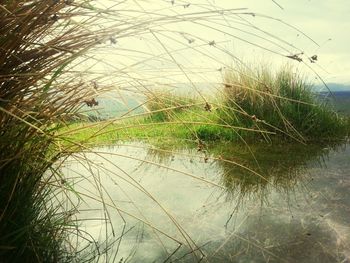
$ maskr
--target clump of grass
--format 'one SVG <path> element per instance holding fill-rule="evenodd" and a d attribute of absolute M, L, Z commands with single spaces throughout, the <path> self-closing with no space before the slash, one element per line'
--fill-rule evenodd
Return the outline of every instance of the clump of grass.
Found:
<path fill-rule="evenodd" d="M 150 113 L 149 120 L 157 122 L 169 121 L 173 119 L 176 119 L 176 115 L 183 113 L 190 109 L 194 109 L 201 103 L 197 101 L 193 98 L 183 95 L 177 94 L 173 92 L 165 91 L 155 91 L 146 95 L 147 102 L 146 103 L 146 108 Z"/>
<path fill-rule="evenodd" d="M 146 106 L 151 115 L 146 118 L 146 122 L 168 122 L 169 126 L 173 126 L 173 130 L 172 133 L 177 135 L 181 134 L 183 139 L 194 140 L 213 141 L 224 140 L 228 141 L 237 139 L 236 133 L 227 125 L 220 124 L 218 115 L 216 109 L 213 109 L 212 105 L 221 103 L 204 102 L 198 99 L 193 98 L 187 95 L 182 95 L 166 91 L 148 94 Z M 159 130 L 170 129 L 165 126 L 159 126 Z M 182 123 L 184 124 L 174 126 L 173 121 Z M 151 129 L 156 129 L 158 127 L 154 127 Z"/>
<path fill-rule="evenodd" d="M 68 261 L 74 254 L 65 249 L 64 244 L 69 232 L 74 226 L 70 211 L 63 209 L 61 202 L 51 202 L 58 193 L 66 191 L 52 165 L 61 157 L 68 154 L 64 149 L 60 149 L 56 143 L 55 133 L 60 125 L 71 118 L 78 110 L 85 100 L 91 99 L 93 93 L 87 83 L 78 80 L 71 74 L 63 74 L 70 63 L 96 43 L 95 36 L 103 32 L 94 32 L 83 27 L 78 23 L 72 23 L 72 17 L 82 15 L 86 9 L 82 3 L 70 1 L 0 1 L 0 128 L 0 262 L 49 262 Z M 49 169 L 53 169 L 51 175 L 46 175 Z"/>
<path fill-rule="evenodd" d="M 285 67 L 275 73 L 263 66 L 254 71 L 245 69 L 227 70 L 224 76 L 224 106 L 220 113 L 221 118 L 226 122 L 232 125 L 255 128 L 274 132 L 281 137 L 288 138 L 292 138 L 300 141 L 315 140 L 329 140 L 339 136 L 344 136 L 347 132 L 348 127 L 346 118 L 340 116 L 324 103 L 320 102 L 310 89 L 311 85 L 300 75 L 294 72 L 291 67 Z"/>
<path fill-rule="evenodd" d="M 198 138 L 204 141 L 233 141 L 238 139 L 236 133 L 229 128 L 225 127 L 226 128 L 222 127 L 208 124 L 206 125 L 202 125 L 196 128 L 196 134 Z"/>

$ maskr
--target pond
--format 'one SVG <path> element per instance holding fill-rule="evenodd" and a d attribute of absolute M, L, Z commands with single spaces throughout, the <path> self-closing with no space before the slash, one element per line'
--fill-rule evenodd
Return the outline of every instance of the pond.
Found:
<path fill-rule="evenodd" d="M 82 235 L 87 242 L 79 242 L 78 246 L 84 251 L 97 248 L 101 255 L 97 260 L 103 262 L 304 262 L 350 262 L 350 145 L 346 143 L 337 146 L 293 145 L 257 145 L 249 147 L 235 144 L 218 145 L 207 151 L 188 148 L 170 151 L 157 149 L 144 143 L 131 142 L 113 146 L 96 148 L 89 152 L 79 154 L 65 161 L 61 171 L 74 189 L 80 193 L 80 199 L 72 193 L 69 200 L 75 205 Z M 107 253 L 102 253 L 107 248 Z"/>

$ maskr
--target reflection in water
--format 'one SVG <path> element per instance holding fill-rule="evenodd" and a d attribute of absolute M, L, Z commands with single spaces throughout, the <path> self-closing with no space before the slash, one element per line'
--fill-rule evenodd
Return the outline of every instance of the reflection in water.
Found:
<path fill-rule="evenodd" d="M 304 183 L 304 179 L 308 180 L 305 170 L 307 163 L 312 162 L 318 162 L 322 164 L 330 149 L 330 146 L 326 147 L 318 145 L 293 145 L 284 144 L 269 146 L 265 144 L 251 146 L 249 149 L 242 146 L 226 147 L 219 147 L 217 151 L 221 152 L 225 160 L 233 160 L 249 168 L 258 172 L 261 176 L 252 173 L 243 168 L 224 161 L 219 163 L 223 169 L 221 180 L 226 190 L 228 199 L 238 199 L 243 200 L 248 197 L 260 199 L 261 203 L 268 201 L 266 198 L 271 191 L 283 192 L 287 195 L 291 195 L 296 186 L 300 186 Z"/>
<path fill-rule="evenodd" d="M 91 160 L 93 164 L 79 159 L 67 161 L 63 173 L 70 178 L 74 178 L 75 190 L 94 198 L 80 206 L 80 218 L 89 220 L 83 222 L 82 227 L 99 242 L 108 238 L 108 242 L 98 246 L 111 247 L 110 253 L 100 259 L 110 262 L 161 262 L 165 261 L 194 262 L 199 261 L 202 257 L 209 262 L 345 262 L 350 259 L 350 216 L 350 176 L 349 147 L 345 146 L 337 152 L 336 147 L 324 146 L 279 145 L 272 147 L 256 145 L 249 150 L 241 146 L 233 145 L 217 146 L 208 152 L 213 153 L 218 152 L 221 156 L 207 159 L 195 149 L 184 149 L 177 152 L 154 149 L 147 145 L 135 143 L 113 147 L 96 149 L 96 153 L 86 153 L 85 157 Z M 243 163 L 247 168 L 242 168 L 232 163 Z M 104 203 L 96 201 L 102 195 Z M 253 168 L 260 176 L 248 170 Z"/>
<path fill-rule="evenodd" d="M 220 153 L 220 158 L 215 158 L 214 154 L 212 159 L 214 160 L 220 175 L 220 184 L 223 185 L 228 199 L 244 198 L 249 196 L 260 197 L 262 202 L 265 195 L 268 195 L 270 191 L 286 192 L 288 194 L 299 184 L 309 177 L 305 173 L 306 165 L 311 162 L 316 162 L 321 165 L 325 165 L 325 160 L 330 150 L 335 151 L 343 146 L 338 144 L 328 145 L 312 145 L 290 144 L 279 144 L 275 145 L 259 144 L 248 147 L 244 145 L 231 144 L 217 145 L 209 152 Z M 160 163 L 169 166 L 175 157 L 174 152 L 151 148 L 147 149 L 147 159 L 156 163 Z M 189 156 L 191 163 L 196 159 L 196 162 L 201 162 L 201 159 L 208 161 L 204 159 L 206 155 L 201 155 L 190 149 L 178 152 L 182 156 Z"/>

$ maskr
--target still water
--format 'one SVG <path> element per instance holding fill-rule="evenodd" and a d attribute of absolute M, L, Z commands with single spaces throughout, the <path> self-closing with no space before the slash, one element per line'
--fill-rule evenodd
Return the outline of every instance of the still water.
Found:
<path fill-rule="evenodd" d="M 96 148 L 91 152 L 81 153 L 65 162 L 61 171 L 81 197 L 71 193 L 70 200 L 76 206 L 78 220 L 82 219 L 80 224 L 81 234 L 85 239 L 77 244 L 83 251 L 98 250 L 102 255 L 96 259 L 101 262 L 284 262 L 350 262 L 350 145 L 327 146 L 259 145 L 248 148 L 243 145 L 219 145 L 207 151 L 187 148 L 169 151 L 160 150 L 144 143 L 126 143 L 120 145 Z M 101 253 L 108 248 L 108 254 Z"/>

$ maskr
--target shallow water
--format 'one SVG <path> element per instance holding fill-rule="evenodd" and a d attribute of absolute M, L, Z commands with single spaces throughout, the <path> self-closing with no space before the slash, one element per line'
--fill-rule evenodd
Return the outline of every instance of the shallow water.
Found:
<path fill-rule="evenodd" d="M 248 150 L 245 146 L 230 145 L 220 146 L 205 153 L 192 149 L 182 149 L 175 152 L 160 151 L 140 142 L 94 149 L 94 153 L 83 153 L 66 161 L 61 170 L 67 179 L 74 182 L 74 188 L 78 191 L 86 202 L 79 201 L 74 195 L 70 196 L 75 204 L 80 203 L 78 219 L 90 219 L 82 221 L 81 226 L 88 234 L 83 234 L 87 239 L 96 241 L 101 252 L 105 247 L 110 247 L 109 252 L 97 259 L 101 261 L 113 262 L 197 262 L 201 260 L 205 262 L 350 262 L 350 146 L 327 147 L 279 145 L 273 147 L 257 146 Z M 254 169 L 256 173 L 237 166 L 236 162 Z M 90 242 L 80 242 L 79 246 L 84 247 Z"/>

